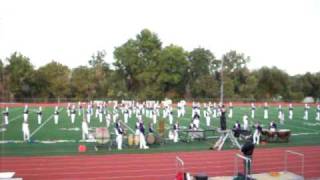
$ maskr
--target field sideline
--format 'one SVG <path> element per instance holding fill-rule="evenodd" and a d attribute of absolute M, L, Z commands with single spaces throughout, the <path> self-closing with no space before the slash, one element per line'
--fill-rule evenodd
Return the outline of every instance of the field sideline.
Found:
<path fill-rule="evenodd" d="M 31 143 L 22 143 L 22 130 L 21 132 L 23 107 L 10 107 L 9 124 L 4 132 L 0 132 L 1 138 L 1 142 L 0 147 L 2 156 L 31 155 L 54 155 L 73 154 L 77 153 L 77 148 L 78 144 L 85 144 L 89 147 L 88 154 L 118 153 L 120 152 L 116 150 L 108 151 L 107 150 L 95 152 L 93 147 L 93 143 L 86 143 L 80 142 L 81 138 L 81 126 L 82 114 L 76 117 L 75 125 L 71 123 L 70 119 L 67 115 L 65 107 L 61 109 L 59 119 L 59 124 L 55 125 L 53 121 L 53 116 L 54 109 L 48 105 L 47 107 L 43 106 L 43 113 L 42 124 L 38 126 L 36 112 L 38 108 L 34 106 L 29 107 L 29 122 L 31 138 Z M 257 106 L 256 115 L 256 120 L 251 120 L 249 114 L 249 122 L 251 126 L 258 120 L 266 129 L 272 119 L 277 123 L 279 129 L 290 129 L 292 134 L 289 143 L 270 143 L 259 147 L 295 146 L 312 145 L 320 145 L 320 121 L 315 121 L 316 111 L 315 105 L 309 109 L 309 121 L 303 120 L 303 111 L 304 109 L 302 105 L 294 107 L 294 120 L 288 120 L 288 111 L 287 106 L 283 106 L 285 117 L 285 124 L 281 125 L 277 117 L 277 106 L 269 106 L 269 120 L 263 120 L 263 108 Z M 180 142 L 176 144 L 169 142 L 163 145 L 152 145 L 150 150 L 146 150 L 142 151 L 132 147 L 126 147 L 120 153 L 151 152 L 206 150 L 215 140 L 208 141 L 196 141 L 189 143 Z M 234 106 L 233 118 L 227 120 L 227 125 L 230 129 L 237 120 L 242 124 L 242 116 L 246 113 L 250 114 L 250 106 Z M 178 119 L 182 128 L 188 127 L 191 117 L 191 108 L 187 106 L 187 112 L 185 117 Z M 98 127 L 106 127 L 106 121 L 100 123 L 98 119 L 92 116 L 89 127 L 93 128 Z M 220 126 L 218 119 L 211 119 L 211 127 L 216 128 Z M 135 115 L 129 121 L 128 126 L 133 130 L 136 120 Z M 201 121 L 200 125 L 202 129 L 206 129 L 205 120 L 201 115 Z M 144 117 L 146 128 L 151 119 Z M 66 142 L 47 144 L 51 141 L 64 141 Z M 166 119 L 166 129 L 172 128 Z M 177 113 L 174 108 L 174 120 L 177 120 Z M 112 134 L 114 132 L 112 124 L 109 129 Z M 232 148 L 228 142 L 225 149 Z M 128 128 L 128 134 L 133 134 Z M 110 107 L 107 112 L 112 112 Z M 162 119 L 162 113 L 158 120 Z M 121 113 L 120 118 L 124 119 Z M 1 112 L 4 110 L 2 107 Z"/>

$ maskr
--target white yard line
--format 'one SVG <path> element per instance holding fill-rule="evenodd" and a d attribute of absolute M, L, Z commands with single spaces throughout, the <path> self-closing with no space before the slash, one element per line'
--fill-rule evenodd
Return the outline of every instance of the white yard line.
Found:
<path fill-rule="evenodd" d="M 50 119 L 55 115 L 53 114 L 51 115 L 46 119 L 44 123 L 43 123 L 31 133 L 30 138 L 41 129 L 44 125 L 48 123 Z M 63 109 L 59 109 L 59 113 L 61 110 Z"/>
<path fill-rule="evenodd" d="M 135 131 L 126 124 L 124 122 L 120 121 L 123 125 L 127 127 L 132 133 L 135 133 Z"/>

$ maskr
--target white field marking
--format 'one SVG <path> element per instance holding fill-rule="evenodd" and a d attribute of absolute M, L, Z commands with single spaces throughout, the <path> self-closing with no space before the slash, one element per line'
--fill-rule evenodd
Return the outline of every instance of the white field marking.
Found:
<path fill-rule="evenodd" d="M 55 115 L 53 114 L 49 116 L 44 122 L 45 123 L 43 123 L 31 133 L 30 138 L 42 128 L 45 124 L 49 122 L 49 120 Z M 58 109 L 59 113 L 62 109 L 60 109 L 62 108 Z"/>
<path fill-rule="evenodd" d="M 135 133 L 135 131 L 130 127 L 126 124 L 124 122 L 120 121 L 121 123 L 122 124 L 128 128 L 132 133 Z"/>
<path fill-rule="evenodd" d="M 15 121 L 19 119 L 19 117 L 22 117 L 22 115 L 19 115 L 9 120 L 9 123 Z"/>
<path fill-rule="evenodd" d="M 320 133 L 295 133 L 293 134 L 292 135 L 292 136 L 296 136 L 305 135 L 316 135 Z"/>

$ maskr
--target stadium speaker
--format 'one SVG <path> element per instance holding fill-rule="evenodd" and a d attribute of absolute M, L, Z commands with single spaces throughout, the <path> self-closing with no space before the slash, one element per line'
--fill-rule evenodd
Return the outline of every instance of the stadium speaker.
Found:
<path fill-rule="evenodd" d="M 196 175 L 195 176 L 195 180 L 208 180 L 208 176 L 204 173 L 200 173 Z"/>

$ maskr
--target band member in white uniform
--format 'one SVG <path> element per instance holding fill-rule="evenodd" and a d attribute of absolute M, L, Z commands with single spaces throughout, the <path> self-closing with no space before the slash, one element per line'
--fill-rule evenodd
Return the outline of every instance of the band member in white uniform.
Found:
<path fill-rule="evenodd" d="M 269 107 L 267 102 L 265 102 L 264 105 L 264 119 L 268 119 L 268 109 Z"/>
<path fill-rule="evenodd" d="M 110 127 L 111 119 L 111 115 L 112 114 L 108 113 L 106 115 L 106 124 L 108 128 Z"/>
<path fill-rule="evenodd" d="M 176 122 L 173 127 L 173 142 L 176 143 L 178 142 L 179 138 L 179 134 L 178 133 L 179 129 L 179 125 L 178 122 Z"/>
<path fill-rule="evenodd" d="M 23 121 L 22 125 L 23 139 L 25 141 L 30 141 L 30 132 L 29 127 L 28 120 L 24 121 Z"/>
<path fill-rule="evenodd" d="M 213 113 L 213 118 L 217 118 L 217 106 L 215 101 L 213 105 L 213 111 L 212 109 Z"/>
<path fill-rule="evenodd" d="M 210 121 L 211 121 L 209 112 L 206 110 L 204 110 L 204 116 L 206 120 L 206 124 L 208 128 L 210 125 Z"/>
<path fill-rule="evenodd" d="M 115 124 L 115 125 L 116 143 L 117 141 L 117 149 L 120 150 L 122 149 L 123 135 L 124 132 L 123 129 L 120 124 L 119 121 Z"/>
<path fill-rule="evenodd" d="M 38 124 L 41 124 L 42 122 L 42 107 L 40 106 L 38 111 L 37 114 L 38 120 Z"/>
<path fill-rule="evenodd" d="M 142 119 L 141 121 L 140 119 L 139 126 L 139 133 L 140 147 L 139 145 L 140 149 L 146 149 L 150 148 L 146 145 L 145 134 L 145 129 L 143 123 Z"/>
<path fill-rule="evenodd" d="M 89 107 L 86 111 L 86 113 L 87 123 L 90 124 L 91 120 L 91 115 Z"/>
<path fill-rule="evenodd" d="M 7 125 L 9 124 L 9 111 L 7 106 L 6 109 L 3 113 L 4 120 L 4 124 Z"/>
<path fill-rule="evenodd" d="M 90 139 L 89 138 L 89 129 L 87 120 L 84 118 L 83 117 L 82 126 L 82 140 Z"/>
<path fill-rule="evenodd" d="M 129 111 L 127 107 L 126 107 L 124 111 L 124 122 L 127 123 L 128 123 L 129 113 Z"/>
<path fill-rule="evenodd" d="M 171 126 L 173 123 L 173 114 L 172 110 L 169 110 L 168 116 L 169 118 L 169 122 Z"/>
<path fill-rule="evenodd" d="M 245 114 L 243 117 L 243 128 L 244 130 L 248 130 L 248 115 Z"/>
<path fill-rule="evenodd" d="M 81 102 L 78 102 L 78 116 L 81 116 L 82 110 L 82 106 Z"/>
<path fill-rule="evenodd" d="M 278 117 L 280 121 L 281 124 L 284 124 L 284 113 L 281 105 L 279 105 L 278 112 Z"/>
<path fill-rule="evenodd" d="M 228 117 L 230 120 L 233 116 L 233 105 L 231 101 L 229 104 L 229 110 Z"/>
<path fill-rule="evenodd" d="M 316 116 L 316 120 L 320 121 L 320 104 L 317 105 Z"/>
<path fill-rule="evenodd" d="M 54 115 L 54 123 L 57 124 L 58 124 L 59 117 L 59 113 L 57 105 L 55 108 Z"/>
<path fill-rule="evenodd" d="M 200 117 L 198 113 L 195 113 L 193 118 L 193 122 L 198 130 L 200 123 Z"/>
<path fill-rule="evenodd" d="M 292 120 L 293 118 L 293 108 L 292 104 L 289 104 L 289 119 Z"/>
<path fill-rule="evenodd" d="M 28 105 L 25 105 L 24 114 L 23 112 L 24 121 L 28 121 L 28 113 L 29 115 Z"/>
<path fill-rule="evenodd" d="M 256 108 L 254 103 L 251 103 L 251 118 L 254 119 L 255 117 L 255 112 Z"/>
<path fill-rule="evenodd" d="M 71 110 L 71 123 L 74 124 L 76 115 L 76 111 L 74 105 Z"/>
<path fill-rule="evenodd" d="M 70 117 L 71 111 L 71 107 L 70 103 L 68 103 L 67 108 L 67 116 Z"/>
<path fill-rule="evenodd" d="M 103 109 L 102 104 L 99 109 L 99 122 L 102 123 L 103 119 Z"/>
<path fill-rule="evenodd" d="M 305 104 L 304 113 L 304 118 L 302 119 L 307 120 L 308 120 L 308 114 L 309 108 L 310 108 L 308 104 Z"/>
<path fill-rule="evenodd" d="M 269 126 L 270 131 L 275 132 L 277 130 L 277 126 L 275 122 L 273 121 L 272 121 Z"/>
<path fill-rule="evenodd" d="M 253 137 L 253 143 L 258 145 L 260 141 L 260 137 L 262 130 L 262 128 L 258 122 L 255 126 L 255 129 Z"/>
<path fill-rule="evenodd" d="M 154 109 L 153 108 L 152 113 L 153 124 L 156 124 L 157 122 L 157 111 L 158 110 Z"/>

